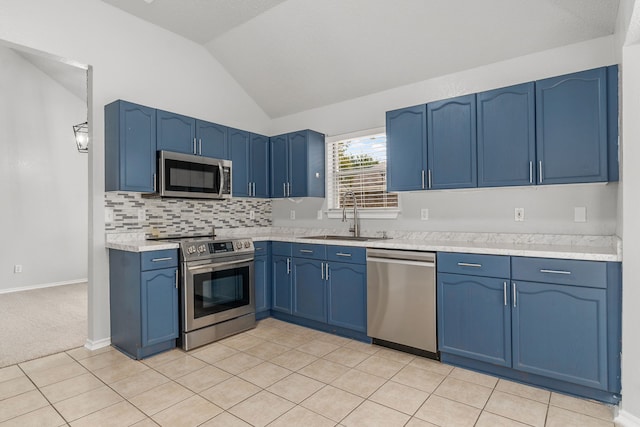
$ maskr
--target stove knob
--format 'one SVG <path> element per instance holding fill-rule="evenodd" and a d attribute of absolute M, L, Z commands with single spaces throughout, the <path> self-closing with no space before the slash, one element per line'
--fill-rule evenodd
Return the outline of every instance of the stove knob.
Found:
<path fill-rule="evenodd" d="M 249 241 L 244 241 L 244 248 L 249 248 L 251 246 L 251 242 Z"/>
<path fill-rule="evenodd" d="M 200 245 L 197 250 L 198 250 L 198 253 L 202 253 L 206 251 L 206 247 L 203 243 L 203 245 Z"/>
<path fill-rule="evenodd" d="M 188 253 L 191 254 L 196 252 L 196 247 L 193 245 L 192 245 L 188 247 L 187 250 Z"/>
<path fill-rule="evenodd" d="M 237 241 L 235 244 L 236 249 L 242 249 L 242 243 L 241 241 Z"/>

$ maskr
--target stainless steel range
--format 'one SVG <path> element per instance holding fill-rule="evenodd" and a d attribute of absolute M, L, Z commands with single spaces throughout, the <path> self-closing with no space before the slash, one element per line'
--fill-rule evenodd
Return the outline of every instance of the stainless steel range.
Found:
<path fill-rule="evenodd" d="M 222 239 L 211 236 L 176 238 L 180 245 L 180 324 L 181 332 L 178 344 L 186 351 L 218 340 L 233 334 L 255 327 L 254 272 L 254 246 L 250 238 L 234 239 Z"/>

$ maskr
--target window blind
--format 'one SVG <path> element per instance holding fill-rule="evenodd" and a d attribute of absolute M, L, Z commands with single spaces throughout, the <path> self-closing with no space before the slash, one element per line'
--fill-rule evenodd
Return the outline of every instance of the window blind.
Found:
<path fill-rule="evenodd" d="M 329 207 L 336 209 L 343 208 L 342 201 L 345 192 L 352 191 L 356 197 L 358 208 L 368 209 L 391 208 L 397 208 L 398 204 L 397 194 L 386 192 L 386 135 L 382 134 L 332 142 L 328 145 L 328 173 L 327 180 Z M 344 200 L 346 208 L 353 207 L 353 198 L 349 197 Z"/>

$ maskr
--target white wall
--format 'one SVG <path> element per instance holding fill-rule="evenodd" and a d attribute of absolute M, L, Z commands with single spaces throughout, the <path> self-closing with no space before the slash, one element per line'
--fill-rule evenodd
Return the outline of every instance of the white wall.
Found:
<path fill-rule="evenodd" d="M 616 233 L 618 183 L 604 184 L 526 187 L 400 193 L 399 200 L 402 213 L 397 220 L 362 220 L 362 231 L 394 230 L 504 232 L 611 235 Z M 429 80 L 277 119 L 272 123 L 272 135 L 299 129 L 310 128 L 332 136 L 385 126 L 385 112 L 389 110 L 510 85 L 616 63 L 615 40 L 614 35 L 509 60 Z M 274 226 L 287 226 L 335 228 L 348 227 L 337 220 L 317 220 L 317 210 L 327 208 L 326 201 L 322 199 L 276 200 L 273 204 Z M 587 207 L 587 223 L 574 223 L 574 207 Z M 525 222 L 514 222 L 514 207 L 525 207 Z M 428 221 L 420 221 L 420 208 L 429 208 L 430 217 Z M 291 209 L 296 210 L 296 221 L 289 220 Z"/>
<path fill-rule="evenodd" d="M 90 77 L 92 89 L 89 94 L 89 118 L 92 134 L 89 162 L 89 325 L 89 345 L 109 338 L 108 259 L 104 234 L 104 130 L 103 105 L 120 98 L 260 133 L 268 132 L 269 119 L 239 85 L 203 47 L 131 16 L 98 0 L 3 0 L 0 4 L 0 39 L 92 66 Z"/>
<path fill-rule="evenodd" d="M 0 45 L 0 123 L 0 193 L 4 207 L 0 211 L 0 233 L 3 243 L 0 247 L 0 292 L 67 282 L 87 280 L 87 248 L 88 200 L 86 180 L 88 175 L 88 156 L 77 151 L 71 126 L 86 121 L 87 113 L 86 102 L 74 95 L 12 50 Z M 14 264 L 22 265 L 24 273 L 14 274 Z"/>

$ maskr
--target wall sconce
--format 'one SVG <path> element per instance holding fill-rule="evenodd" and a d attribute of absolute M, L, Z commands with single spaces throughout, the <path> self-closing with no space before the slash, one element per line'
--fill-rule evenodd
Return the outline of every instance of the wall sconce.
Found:
<path fill-rule="evenodd" d="M 73 125 L 73 129 L 77 147 L 78 151 L 82 153 L 88 153 L 88 145 L 89 141 L 88 134 L 88 121 L 77 125 Z"/>

